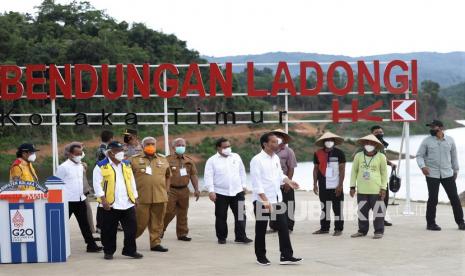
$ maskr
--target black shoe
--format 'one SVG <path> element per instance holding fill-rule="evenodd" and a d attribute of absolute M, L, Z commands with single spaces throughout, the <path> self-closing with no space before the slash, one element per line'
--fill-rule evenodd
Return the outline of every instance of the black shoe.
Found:
<path fill-rule="evenodd" d="M 95 245 L 91 245 L 93 246 L 87 246 L 87 252 L 90 253 L 94 253 L 101 252 L 103 249 L 103 247 Z"/>
<path fill-rule="evenodd" d="M 151 248 L 151 251 L 163 252 L 167 252 L 168 250 L 168 249 L 160 245 L 158 245 L 156 246 Z"/>
<path fill-rule="evenodd" d="M 249 237 L 246 237 L 242 239 L 235 239 L 236 244 L 237 243 L 241 243 L 246 244 L 253 242 L 253 240 L 248 238 Z"/>
<path fill-rule="evenodd" d="M 392 226 L 393 224 L 385 220 L 384 222 L 384 226 Z"/>
<path fill-rule="evenodd" d="M 458 229 L 461 230 L 465 230 L 465 223 L 461 223 L 460 225 L 459 223 Z"/>
<path fill-rule="evenodd" d="M 137 252 L 135 252 L 130 254 L 122 253 L 122 255 L 136 259 L 140 259 L 143 258 L 143 255 Z"/>
<path fill-rule="evenodd" d="M 440 227 L 436 224 L 432 225 L 428 225 L 426 229 L 428 230 L 435 231 L 441 231 L 441 227 Z"/>
<path fill-rule="evenodd" d="M 318 230 L 313 232 L 312 234 L 317 235 L 324 234 L 328 234 L 329 232 L 329 230 L 324 230 L 320 229 Z"/>
<path fill-rule="evenodd" d="M 107 260 L 112 260 L 113 259 L 113 255 L 111 254 L 104 254 L 104 259 Z"/>
<path fill-rule="evenodd" d="M 257 258 L 256 263 L 263 266 L 267 266 L 271 264 L 271 262 L 265 257 L 261 257 L 263 258 Z"/>
<path fill-rule="evenodd" d="M 183 241 L 190 241 L 193 239 L 187 236 L 181 236 L 183 237 L 178 237 L 178 240 Z"/>
<path fill-rule="evenodd" d="M 289 257 L 285 258 L 287 257 L 281 257 L 280 260 L 280 265 L 286 265 L 297 264 L 301 263 L 302 259 L 302 258 Z"/>
<path fill-rule="evenodd" d="M 218 244 L 226 244 L 226 239 L 218 239 Z"/>

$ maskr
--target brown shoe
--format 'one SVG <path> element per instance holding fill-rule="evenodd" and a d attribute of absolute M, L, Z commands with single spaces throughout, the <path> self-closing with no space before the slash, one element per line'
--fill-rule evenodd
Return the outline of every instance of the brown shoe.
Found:
<path fill-rule="evenodd" d="M 341 236 L 342 235 L 342 231 L 338 230 L 334 232 L 333 235 L 334 236 Z"/>

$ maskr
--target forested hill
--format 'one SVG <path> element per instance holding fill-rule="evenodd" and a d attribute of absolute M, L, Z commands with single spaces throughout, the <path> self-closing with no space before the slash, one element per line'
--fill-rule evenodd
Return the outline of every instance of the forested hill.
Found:
<path fill-rule="evenodd" d="M 8 12 L 0 16 L 0 64 L 10 63 L 21 65 L 37 63 L 49 64 L 80 63 L 98 64 L 107 63 L 149 63 L 156 64 L 161 62 L 182 63 L 196 61 L 200 61 L 198 52 L 186 48 L 186 42 L 179 40 L 176 36 L 162 33 L 151 29 L 140 23 L 134 23 L 130 24 L 124 21 L 118 22 L 103 11 L 94 9 L 88 2 L 73 2 L 64 5 L 56 4 L 51 0 L 46 0 L 36 9 L 37 13 L 33 15 Z"/>
<path fill-rule="evenodd" d="M 243 63 L 251 60 L 260 63 L 269 63 L 281 61 L 294 62 L 298 62 L 304 60 L 310 60 L 322 62 L 330 62 L 338 60 L 351 61 L 363 60 L 367 61 L 376 60 L 387 61 L 396 59 L 407 60 L 418 60 L 418 74 L 419 82 L 426 80 L 431 80 L 437 82 L 443 87 L 457 84 L 465 81 L 465 52 L 438 53 L 433 52 L 395 53 L 371 56 L 352 57 L 340 55 L 328 55 L 313 53 L 289 52 L 273 52 L 256 55 L 245 55 L 218 57 L 204 56 L 204 58 L 211 62 L 223 62 L 227 61 L 235 63 Z M 299 74 L 299 67 L 290 67 L 291 74 L 295 75 Z"/>

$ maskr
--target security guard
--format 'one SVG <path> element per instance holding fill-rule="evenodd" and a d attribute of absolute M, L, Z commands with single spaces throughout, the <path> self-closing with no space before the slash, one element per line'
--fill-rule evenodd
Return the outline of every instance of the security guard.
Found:
<path fill-rule="evenodd" d="M 124 151 L 125 155 L 125 158 L 129 159 L 131 156 L 142 153 L 143 152 L 142 147 L 138 139 L 138 134 L 137 130 L 130 129 L 126 129 L 124 133 L 123 132 L 124 138 L 123 136 L 125 147 Z"/>
<path fill-rule="evenodd" d="M 168 202 L 167 209 L 164 221 L 164 232 L 173 218 L 177 215 L 176 231 L 178 240 L 185 241 L 191 241 L 191 238 L 187 236 L 189 230 L 188 225 L 187 216 L 189 204 L 189 198 L 190 192 L 188 188 L 189 181 L 191 181 L 194 188 L 194 195 L 197 201 L 200 195 L 198 182 L 197 171 L 194 163 L 192 159 L 184 154 L 186 147 L 186 141 L 182 138 L 177 138 L 172 143 L 172 147 L 175 153 L 167 157 L 171 169 L 172 175 L 170 189 L 168 193 Z"/>
<path fill-rule="evenodd" d="M 132 167 L 136 181 L 136 184 L 139 195 L 139 201 L 136 207 L 137 229 L 136 238 L 140 237 L 148 226 L 150 238 L 150 246 L 152 251 L 165 252 L 169 250 L 162 246 L 160 237 L 162 233 L 164 220 L 168 198 L 167 192 L 169 188 L 171 174 L 170 167 L 167 160 L 163 155 L 156 153 L 156 139 L 153 137 L 147 137 L 142 140 L 143 149 L 143 153 L 137 154 L 130 158 Z"/>
<path fill-rule="evenodd" d="M 26 143 L 20 145 L 17 150 L 16 155 L 17 159 L 13 162 L 10 168 L 10 182 L 21 181 L 34 182 L 38 182 L 38 178 L 34 168 L 32 164 L 36 159 L 36 152 L 40 150 L 35 148 L 33 144 Z M 34 186 L 19 185 L 17 190 L 35 190 Z"/>

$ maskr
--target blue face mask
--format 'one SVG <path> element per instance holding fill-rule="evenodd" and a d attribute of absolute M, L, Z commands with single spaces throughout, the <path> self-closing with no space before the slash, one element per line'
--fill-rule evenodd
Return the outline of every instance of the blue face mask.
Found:
<path fill-rule="evenodd" d="M 185 153 L 185 149 L 187 149 L 183 146 L 178 146 L 180 147 L 175 147 L 175 151 L 176 153 L 181 155 Z"/>

